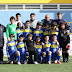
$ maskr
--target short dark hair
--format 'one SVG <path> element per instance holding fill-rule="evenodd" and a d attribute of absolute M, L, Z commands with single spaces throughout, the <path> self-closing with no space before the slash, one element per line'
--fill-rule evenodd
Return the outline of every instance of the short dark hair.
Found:
<path fill-rule="evenodd" d="M 16 18 L 18 14 L 19 15 L 21 16 L 20 12 L 19 14 L 18 12 L 16 15 Z"/>
<path fill-rule="evenodd" d="M 20 37 L 24 38 L 25 37 L 21 34 L 19 37 L 20 39 Z"/>
<path fill-rule="evenodd" d="M 12 18 L 13 19 L 15 20 L 15 17 L 13 16 L 11 17 L 10 18 L 10 22 Z"/>
<path fill-rule="evenodd" d="M 17 26 L 22 23 L 18 22 L 17 25 Z"/>
<path fill-rule="evenodd" d="M 58 12 L 57 15 L 63 14 L 62 13 L 62 12 Z"/>
<path fill-rule="evenodd" d="M 12 36 L 16 37 L 15 36 L 14 34 L 10 34 L 10 38 Z"/>
<path fill-rule="evenodd" d="M 32 37 L 34 36 L 32 34 L 28 34 L 27 37 L 28 39 L 29 36 Z"/>
<path fill-rule="evenodd" d="M 39 22 L 36 24 L 41 26 L 44 25 L 40 22 Z"/>
<path fill-rule="evenodd" d="M 42 38 L 40 36 L 36 36 L 36 40 L 38 38 Z"/>
<path fill-rule="evenodd" d="M 47 22 L 45 26 L 49 26 L 49 22 L 48 24 Z"/>
<path fill-rule="evenodd" d="M 30 20 L 27 20 L 25 23 L 29 22 L 30 24 Z"/>
<path fill-rule="evenodd" d="M 55 35 L 57 38 L 56 34 L 53 34 L 53 38 Z"/>
<path fill-rule="evenodd" d="M 52 22 L 52 26 L 57 26 L 57 23 L 56 22 Z"/>
<path fill-rule="evenodd" d="M 31 13 L 30 16 L 34 15 L 35 17 L 35 13 Z"/>

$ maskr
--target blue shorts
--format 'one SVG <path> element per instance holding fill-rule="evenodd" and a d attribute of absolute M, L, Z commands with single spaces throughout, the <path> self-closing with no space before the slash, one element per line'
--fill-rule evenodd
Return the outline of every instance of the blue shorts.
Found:
<path fill-rule="evenodd" d="M 10 55 L 10 62 L 13 61 L 14 61 L 14 56 L 18 56 L 16 55 L 16 51 L 11 54 Z"/>

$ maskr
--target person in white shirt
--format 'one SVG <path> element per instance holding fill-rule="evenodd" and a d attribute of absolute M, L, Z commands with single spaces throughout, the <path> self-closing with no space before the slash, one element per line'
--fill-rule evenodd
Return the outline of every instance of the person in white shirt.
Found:
<path fill-rule="evenodd" d="M 21 15 L 22 14 L 18 13 L 16 15 L 16 20 L 14 24 L 18 25 L 17 24 L 17 23 L 21 23 L 21 27 L 25 25 L 24 24 L 21 20 L 20 21 Z"/>
<path fill-rule="evenodd" d="M 30 16 L 30 23 L 31 25 L 30 26 L 34 28 L 36 28 L 38 22 L 39 21 L 35 20 L 35 13 L 31 13 Z"/>

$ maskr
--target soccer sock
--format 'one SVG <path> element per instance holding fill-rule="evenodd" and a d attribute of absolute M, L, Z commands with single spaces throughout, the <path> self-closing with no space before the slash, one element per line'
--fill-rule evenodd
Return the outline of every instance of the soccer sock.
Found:
<path fill-rule="evenodd" d="M 51 54 L 49 54 L 48 57 L 48 61 L 52 60 L 51 59 Z"/>
<path fill-rule="evenodd" d="M 58 61 L 59 61 L 61 57 L 61 55 L 58 55 L 58 59 L 57 57 Z"/>
<path fill-rule="evenodd" d="M 17 56 L 18 60 L 19 63 L 20 61 L 20 56 Z"/>
<path fill-rule="evenodd" d="M 63 63 L 65 60 L 65 53 L 62 52 L 63 59 Z"/>
<path fill-rule="evenodd" d="M 68 62 L 69 53 L 66 53 L 66 56 Z"/>
<path fill-rule="evenodd" d="M 41 57 L 39 52 L 37 55 L 37 58 L 38 62 L 41 62 Z"/>

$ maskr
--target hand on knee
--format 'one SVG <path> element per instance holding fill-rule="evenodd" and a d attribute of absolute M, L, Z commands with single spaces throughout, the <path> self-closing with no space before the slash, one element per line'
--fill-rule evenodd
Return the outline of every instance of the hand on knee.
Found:
<path fill-rule="evenodd" d="M 20 52 L 18 50 L 16 53 L 17 56 L 20 56 Z"/>

